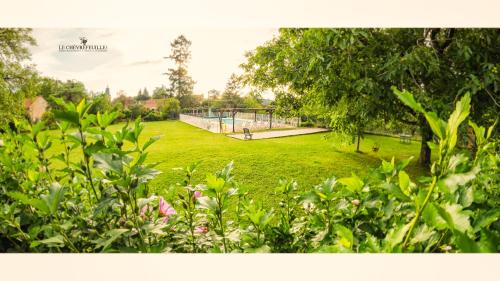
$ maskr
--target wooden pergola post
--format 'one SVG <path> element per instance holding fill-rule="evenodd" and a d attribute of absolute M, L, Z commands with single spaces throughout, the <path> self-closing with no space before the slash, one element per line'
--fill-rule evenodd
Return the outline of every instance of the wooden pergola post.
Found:
<path fill-rule="evenodd" d="M 235 118 L 236 112 L 233 108 L 232 111 L 232 131 L 234 134 L 235 130 Z"/>
<path fill-rule="evenodd" d="M 223 133 L 222 118 L 222 109 L 219 109 L 219 114 L 218 114 L 219 116 L 218 117 L 219 121 L 220 129 L 219 133 Z"/>
<path fill-rule="evenodd" d="M 269 129 L 272 129 L 272 117 L 273 113 L 272 110 L 269 110 L 269 118 L 270 116 L 269 123 Z"/>

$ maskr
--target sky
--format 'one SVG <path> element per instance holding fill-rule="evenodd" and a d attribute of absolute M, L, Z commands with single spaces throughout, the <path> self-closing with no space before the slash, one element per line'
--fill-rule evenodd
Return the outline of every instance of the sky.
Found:
<path fill-rule="evenodd" d="M 239 65 L 245 61 L 244 54 L 271 39 L 278 33 L 277 29 L 255 28 L 225 29 L 120 29 L 33 29 L 33 35 L 37 42 L 37 46 L 31 47 L 32 61 L 43 75 L 61 80 L 74 79 L 83 82 L 89 91 L 104 91 L 108 85 L 113 98 L 118 91 L 123 91 L 131 97 L 146 86 L 151 95 L 154 88 L 162 85 L 169 86 L 168 76 L 162 75 L 174 64 L 169 60 L 163 58 L 170 54 L 170 43 L 178 36 L 182 34 L 191 41 L 191 59 L 188 65 L 188 72 L 195 81 L 194 93 L 207 95 L 208 91 L 212 89 L 222 91 L 228 79 L 232 73 L 241 73 Z M 59 52 L 59 45 L 80 44 L 80 36 L 88 39 L 87 45 L 107 45 L 107 52 Z M 274 98 L 270 92 L 263 94 L 267 98 Z"/>

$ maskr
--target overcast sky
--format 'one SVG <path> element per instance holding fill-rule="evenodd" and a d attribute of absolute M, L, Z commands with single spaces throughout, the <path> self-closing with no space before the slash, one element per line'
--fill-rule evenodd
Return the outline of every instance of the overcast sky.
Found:
<path fill-rule="evenodd" d="M 70 79 L 75 79 L 83 82 L 89 91 L 103 91 L 108 84 L 113 97 L 118 91 L 123 90 L 129 95 L 136 95 L 139 89 L 147 87 L 151 95 L 154 88 L 163 84 L 168 86 L 168 77 L 162 74 L 173 65 L 171 61 L 162 58 L 170 54 L 170 42 L 183 33 L 192 43 L 191 48 L 192 58 L 188 65 L 188 70 L 195 83 L 194 90 L 196 94 L 205 94 L 211 89 L 223 90 L 228 79 L 232 72 L 240 73 L 239 65 L 245 61 L 244 53 L 256 47 L 273 38 L 277 33 L 277 29 L 258 29 L 146 29 L 34 29 L 33 34 L 37 41 L 38 46 L 32 48 L 32 61 L 43 75 L 63 80 Z M 87 37 L 87 45 L 107 45 L 107 52 L 60 52 L 58 45 L 63 44 L 80 44 L 79 37 Z M 269 99 L 273 95 L 265 94 Z"/>

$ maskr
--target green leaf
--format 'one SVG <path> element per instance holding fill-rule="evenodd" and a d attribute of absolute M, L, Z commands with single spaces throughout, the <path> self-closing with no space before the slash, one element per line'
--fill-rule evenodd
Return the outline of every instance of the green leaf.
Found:
<path fill-rule="evenodd" d="M 45 126 L 45 123 L 43 121 L 39 121 L 41 122 L 38 122 L 34 124 L 33 124 L 31 129 L 32 133 L 34 136 L 38 135 Z"/>
<path fill-rule="evenodd" d="M 425 117 L 429 124 L 434 134 L 440 138 L 438 139 L 444 139 L 446 134 L 446 123 L 438 117 L 436 113 L 434 112 L 425 112 Z"/>
<path fill-rule="evenodd" d="M 450 135 L 456 132 L 460 124 L 466 119 L 470 112 L 470 103 L 471 99 L 470 97 L 470 93 L 466 93 L 461 99 L 460 101 L 456 103 L 455 109 L 450 116 L 448 120 L 448 126 L 447 128 Z"/>
<path fill-rule="evenodd" d="M 219 177 L 216 176 L 212 174 L 208 174 L 207 177 L 207 186 L 212 189 L 213 189 L 217 192 L 221 192 L 225 185 L 225 181 L 223 178 Z"/>
<path fill-rule="evenodd" d="M 33 241 L 30 245 L 30 247 L 36 247 L 41 244 L 47 245 L 49 247 L 60 247 L 64 246 L 64 239 L 62 235 L 58 235 L 42 240 Z"/>
<path fill-rule="evenodd" d="M 50 187 L 49 188 L 49 194 L 47 195 L 41 195 L 41 197 L 42 201 L 46 204 L 51 214 L 55 214 L 57 211 L 58 207 L 64 196 L 64 193 L 65 189 L 58 183 L 52 183 Z"/>
<path fill-rule="evenodd" d="M 245 253 L 271 253 L 272 251 L 272 250 L 269 246 L 265 245 L 262 246 L 257 248 L 249 248 L 245 249 Z"/>
<path fill-rule="evenodd" d="M 444 179 L 441 179 L 439 185 L 446 190 L 447 189 L 450 193 L 454 194 L 457 189 L 459 185 L 464 185 L 468 183 L 470 181 L 474 179 L 479 172 L 480 170 L 479 166 L 476 166 L 470 171 L 466 173 L 455 174 L 451 174 L 447 175 Z"/>
<path fill-rule="evenodd" d="M 447 133 L 449 151 L 455 147 L 457 140 L 457 131 L 460 124 L 466 119 L 470 112 L 470 94 L 466 93 L 459 102 L 456 103 L 456 107 L 454 111 L 450 116 L 448 120 Z"/>
<path fill-rule="evenodd" d="M 485 212 L 480 214 L 475 221 L 474 226 L 474 232 L 478 232 L 482 229 L 487 228 L 493 223 L 499 220 L 500 218 L 500 209 L 496 208 L 498 209 L 489 210 Z"/>
<path fill-rule="evenodd" d="M 348 190 L 354 193 L 360 192 L 364 185 L 364 183 L 359 177 L 354 174 L 353 175 L 352 177 L 344 178 L 340 178 L 338 181 L 342 184 L 347 187 Z"/>
<path fill-rule="evenodd" d="M 420 103 L 416 102 L 416 101 L 411 93 L 406 90 L 400 91 L 394 86 L 391 87 L 391 88 L 396 96 L 406 105 L 413 109 L 415 111 L 421 113 L 425 113 L 425 111 L 421 105 Z"/>
<path fill-rule="evenodd" d="M 83 114 L 83 113 L 85 106 L 85 99 L 84 97 L 76 107 L 76 111 L 80 114 L 81 117 Z"/>
<path fill-rule="evenodd" d="M 58 120 L 65 121 L 72 124 L 77 125 L 79 124 L 79 117 L 77 112 L 69 111 L 61 111 L 55 110 L 54 113 L 54 118 Z"/>
<path fill-rule="evenodd" d="M 462 172 L 461 169 L 458 169 L 465 164 L 466 164 L 469 159 L 468 157 L 463 154 L 457 154 L 451 156 L 449 161 L 448 162 L 448 171 L 452 173 L 458 172 Z"/>
<path fill-rule="evenodd" d="M 218 207 L 216 200 L 210 197 L 205 196 L 203 197 L 199 197 L 198 200 L 200 207 L 213 211 L 216 211 Z"/>
<path fill-rule="evenodd" d="M 50 209 L 48 205 L 41 199 L 29 198 L 26 194 L 18 192 L 8 192 L 7 195 L 13 199 L 18 201 L 25 205 L 28 205 L 33 207 L 40 212 L 44 214 L 48 214 L 50 213 Z"/>
<path fill-rule="evenodd" d="M 403 170 L 411 161 L 414 157 L 412 156 L 407 159 L 399 161 L 398 162 L 396 166 L 396 169 L 399 171 Z"/>
<path fill-rule="evenodd" d="M 143 146 L 142 149 L 143 151 L 147 149 L 149 146 L 155 142 L 160 139 L 160 136 L 156 136 L 149 138 Z"/>
<path fill-rule="evenodd" d="M 385 240 L 391 251 L 395 248 L 394 247 L 401 243 L 409 229 L 410 225 L 410 223 L 408 223 L 404 225 L 400 225 L 396 227 L 391 229 L 387 234 L 385 238 Z"/>
<path fill-rule="evenodd" d="M 494 123 L 494 124 L 489 127 L 487 132 L 486 137 L 488 139 L 490 138 L 494 129 L 495 128 L 498 121 L 498 119 L 496 119 Z"/>
<path fill-rule="evenodd" d="M 480 252 L 479 245 L 471 239 L 464 233 L 458 232 L 459 231 L 453 231 L 455 243 L 462 252 L 467 253 L 476 253 Z"/>
<path fill-rule="evenodd" d="M 341 245 L 325 245 L 323 246 L 322 246 L 315 251 L 318 253 L 352 253 L 353 251 L 351 249 L 344 247 Z"/>
<path fill-rule="evenodd" d="M 480 241 L 477 243 L 479 248 L 479 251 L 483 253 L 494 253 L 498 252 L 497 247 L 499 244 L 498 238 L 496 236 L 493 232 L 486 230 L 481 230 L 481 232 Z"/>
<path fill-rule="evenodd" d="M 470 187 L 465 188 L 461 194 L 460 199 L 460 204 L 466 208 L 470 206 L 473 203 L 474 199 L 474 190 L 473 186 L 468 186 Z"/>
<path fill-rule="evenodd" d="M 394 172 L 394 165 L 391 165 L 393 164 L 384 160 L 382 160 L 382 166 L 381 166 L 383 173 L 390 175 L 392 175 Z"/>
<path fill-rule="evenodd" d="M 339 224 L 337 224 L 333 226 L 334 233 L 338 236 L 339 240 L 338 238 L 337 242 L 340 246 L 341 245 L 346 248 L 351 249 L 354 243 L 354 237 L 352 231 L 344 226 Z"/>
<path fill-rule="evenodd" d="M 476 140 L 477 145 L 480 146 L 482 145 L 485 139 L 484 132 L 485 134 L 485 128 L 481 126 L 479 126 L 475 123 L 473 121 L 469 120 L 468 124 L 473 128 Z M 493 127 L 492 125 L 491 129 Z"/>
<path fill-rule="evenodd" d="M 95 249 L 103 247 L 103 251 L 110 246 L 112 242 L 119 238 L 122 235 L 130 231 L 127 229 L 114 229 L 107 231 L 105 234 L 105 238 L 101 238 L 94 241 L 96 245 Z"/>
<path fill-rule="evenodd" d="M 440 216 L 436 207 L 434 203 L 429 203 L 425 208 L 422 213 L 422 217 L 426 223 L 427 224 L 439 230 L 445 230 L 447 226 L 447 222 Z"/>
<path fill-rule="evenodd" d="M 85 148 L 85 152 L 87 155 L 91 155 L 98 152 L 103 150 L 107 148 L 106 147 L 105 144 L 101 141 L 100 140 L 93 143 L 92 143 L 86 147 Z"/>
<path fill-rule="evenodd" d="M 410 183 L 410 179 L 407 173 L 403 171 L 400 171 L 398 177 L 399 175 L 399 185 L 401 189 L 401 190 L 406 196 L 410 196 L 410 189 L 409 187 Z"/>
<path fill-rule="evenodd" d="M 462 211 L 462 206 L 457 204 L 445 204 L 444 207 L 435 204 L 437 210 L 439 214 L 447 223 L 448 227 L 452 230 L 456 230 L 463 233 L 472 228 L 469 221 L 469 216 L 467 212 Z"/>
<path fill-rule="evenodd" d="M 366 237 L 365 241 L 361 242 L 365 245 L 365 248 L 366 252 L 375 253 L 379 253 L 383 251 L 383 250 L 380 246 L 380 244 L 376 237 L 368 233 L 366 233 Z"/>
<path fill-rule="evenodd" d="M 394 184 L 390 182 L 384 182 L 382 186 L 393 196 L 403 201 L 409 201 L 412 199 L 406 195 L 406 194 L 402 192 L 399 186 Z"/>
<path fill-rule="evenodd" d="M 98 168 L 103 170 L 104 172 L 108 171 L 112 171 L 118 174 L 121 174 L 123 169 L 123 163 L 119 156 L 115 154 L 101 153 L 95 153 L 94 155 L 93 153 L 94 162 L 94 166 Z"/>
<path fill-rule="evenodd" d="M 424 242 L 428 240 L 435 232 L 429 227 L 425 224 L 421 224 L 421 225 L 417 227 L 413 233 L 413 236 L 411 240 L 410 239 L 410 244 L 415 244 Z"/>
<path fill-rule="evenodd" d="M 145 206 L 151 202 L 152 202 L 158 199 L 158 197 L 154 195 L 147 198 L 141 198 L 137 200 L 137 204 L 139 209 L 143 208 Z"/>
<path fill-rule="evenodd" d="M 300 198 L 303 203 L 315 203 L 319 201 L 319 195 L 315 192 L 317 191 L 309 191 L 300 195 Z"/>

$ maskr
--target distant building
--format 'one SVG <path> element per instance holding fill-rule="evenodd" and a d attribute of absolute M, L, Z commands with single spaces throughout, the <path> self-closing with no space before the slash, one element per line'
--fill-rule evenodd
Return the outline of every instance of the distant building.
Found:
<path fill-rule="evenodd" d="M 157 110 L 159 106 L 158 100 L 156 99 L 151 99 L 147 100 L 141 101 L 141 104 L 145 107 L 150 110 Z"/>
<path fill-rule="evenodd" d="M 24 101 L 24 105 L 29 117 L 32 122 L 41 120 L 42 116 L 46 112 L 48 105 L 47 101 L 41 96 L 37 96 L 37 97 L 27 99 Z"/>

